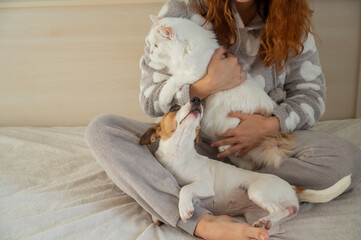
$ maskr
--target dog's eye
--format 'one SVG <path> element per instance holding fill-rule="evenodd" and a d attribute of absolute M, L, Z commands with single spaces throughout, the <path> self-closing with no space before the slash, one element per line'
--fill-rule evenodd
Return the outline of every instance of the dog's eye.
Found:
<path fill-rule="evenodd" d="M 174 105 L 170 108 L 170 112 L 174 112 L 179 110 L 181 107 L 180 105 L 176 104 Z"/>

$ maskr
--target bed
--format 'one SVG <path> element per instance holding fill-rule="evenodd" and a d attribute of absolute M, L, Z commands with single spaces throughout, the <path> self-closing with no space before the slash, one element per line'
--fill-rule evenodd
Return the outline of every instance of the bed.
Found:
<path fill-rule="evenodd" d="M 84 138 L 85 125 L 78 127 L 0 127 L 0 239 L 7 239 L 158 239 L 162 240 L 177 239 L 196 239 L 181 230 L 165 225 L 158 226 L 153 223 L 150 215 L 146 212 L 132 199 L 114 185 L 100 166 L 93 157 Z M 361 221 L 361 183 L 354 190 L 344 194 L 327 204 L 302 204 L 300 212 L 296 218 L 284 223 L 286 233 L 275 236 L 271 239 L 329 239 L 358 239 L 361 234 L 361 229 L 358 225 Z M 361 118 L 355 119 L 319 122 L 312 130 L 335 134 L 348 140 L 361 147 Z M 237 217 L 235 221 L 243 221 L 242 217 Z"/>
<path fill-rule="evenodd" d="M 153 223 L 150 216 L 132 199 L 114 185 L 93 157 L 84 137 L 86 126 L 94 116 L 104 113 L 117 114 L 143 121 L 153 121 L 141 111 L 138 100 L 140 72 L 139 59 L 143 53 L 144 39 L 150 27 L 149 14 L 156 14 L 166 0 L 1 0 L 0 5 L 0 235 L 0 240 L 17 239 L 119 239 L 123 240 L 146 239 L 155 240 L 196 239 L 181 230 L 164 225 L 158 226 Z M 315 12 L 314 19 L 316 32 L 321 40 L 317 42 L 327 86 L 326 112 L 321 121 L 312 130 L 337 134 L 361 147 L 361 1 L 357 0 L 309 0 Z M 284 224 L 287 232 L 273 237 L 273 239 L 311 239 L 348 240 L 359 239 L 361 235 L 361 183 L 355 189 L 326 204 L 303 204 L 297 217 Z M 242 217 L 236 217 L 236 221 L 243 221 Z"/>

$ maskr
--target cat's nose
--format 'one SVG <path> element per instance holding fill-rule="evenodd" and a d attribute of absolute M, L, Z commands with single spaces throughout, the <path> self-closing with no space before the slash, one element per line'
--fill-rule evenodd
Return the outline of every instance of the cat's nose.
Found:
<path fill-rule="evenodd" d="M 195 104 L 196 105 L 200 105 L 200 99 L 197 97 L 195 97 L 191 99 L 190 102 Z"/>
<path fill-rule="evenodd" d="M 151 49 L 150 54 L 153 54 L 153 50 L 152 51 Z"/>

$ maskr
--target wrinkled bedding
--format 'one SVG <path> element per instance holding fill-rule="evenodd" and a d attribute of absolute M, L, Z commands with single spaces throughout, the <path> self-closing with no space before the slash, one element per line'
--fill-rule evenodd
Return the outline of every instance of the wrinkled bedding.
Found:
<path fill-rule="evenodd" d="M 197 239 L 180 230 L 164 225 L 158 226 L 153 223 L 150 215 L 146 212 L 132 199 L 114 185 L 93 157 L 85 141 L 84 134 L 86 127 L 53 127 L 49 128 L 27 127 L 0 127 L 0 239 L 133 239 L 158 239 L 162 240 L 185 239 Z M 346 193 L 329 203 L 325 204 L 302 204 L 299 216 L 283 224 L 287 232 L 272 237 L 272 239 L 338 239 L 358 239 L 361 235 L 361 183 L 353 191 Z M 361 147 L 361 119 L 344 120 L 319 122 L 312 130 L 335 134 L 348 140 Z"/>

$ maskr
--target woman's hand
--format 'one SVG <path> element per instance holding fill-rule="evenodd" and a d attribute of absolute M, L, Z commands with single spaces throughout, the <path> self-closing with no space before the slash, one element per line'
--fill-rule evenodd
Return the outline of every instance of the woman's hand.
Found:
<path fill-rule="evenodd" d="M 279 121 L 277 117 L 264 117 L 260 115 L 254 114 L 244 114 L 240 112 L 233 112 L 228 114 L 228 116 L 233 117 L 239 118 L 241 121 L 239 125 L 235 128 L 228 130 L 220 136 L 225 138 L 212 143 L 212 147 L 217 147 L 227 145 L 234 145 L 222 153 L 217 154 L 217 158 L 223 158 L 228 156 L 238 151 L 240 151 L 237 157 L 241 157 L 257 146 L 261 141 L 264 137 L 269 136 L 276 133 L 280 131 L 280 126 Z"/>
<path fill-rule="evenodd" d="M 226 53 L 226 49 L 221 47 L 216 50 L 212 57 L 208 67 L 206 76 L 190 86 L 189 91 L 191 99 L 196 96 L 202 99 L 206 98 L 210 95 L 220 91 L 232 88 L 240 84 L 247 79 L 247 75 L 243 70 L 236 57 L 229 53 Z"/>

